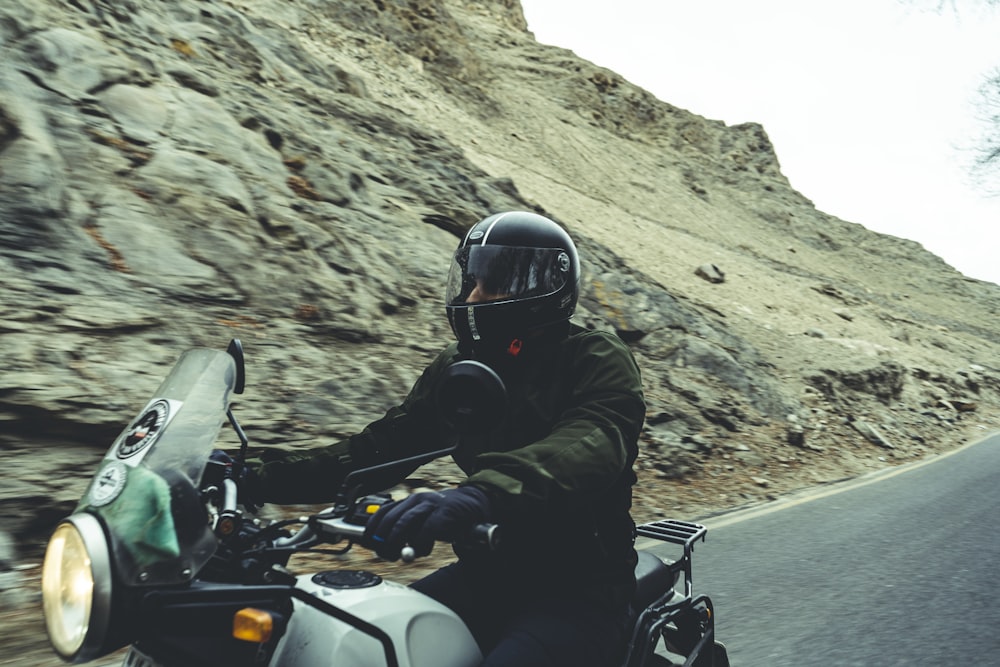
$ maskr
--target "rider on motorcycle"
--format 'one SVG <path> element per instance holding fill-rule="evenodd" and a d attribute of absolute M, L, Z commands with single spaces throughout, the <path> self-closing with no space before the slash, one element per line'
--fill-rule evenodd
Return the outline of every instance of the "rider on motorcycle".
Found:
<path fill-rule="evenodd" d="M 420 556 L 429 553 L 435 540 L 453 541 L 479 522 L 502 524 L 504 546 L 495 552 L 456 547 L 458 560 L 413 585 L 451 608 L 465 621 L 486 655 L 484 666 L 607 665 L 620 661 L 624 652 L 629 597 L 634 587 L 634 524 L 629 514 L 638 438 L 645 414 L 640 372 L 627 346 L 615 336 L 570 324 L 579 294 L 580 266 L 574 243 L 561 227 L 548 218 L 528 212 L 507 212 L 486 217 L 471 228 L 455 252 L 447 287 L 446 311 L 457 342 L 446 347 L 424 372 L 403 402 L 354 436 L 328 446 L 270 457 L 258 465 L 251 494 L 261 501 L 283 504 L 331 502 L 341 481 L 351 470 L 409 457 L 456 442 L 455 460 L 468 477 L 457 488 L 416 494 L 385 506 L 369 522 L 365 535 L 381 556 L 395 560 L 407 544 Z M 460 359 L 474 359 L 491 367 L 505 382 L 510 402 L 501 424 L 485 433 L 457 432 L 435 408 L 435 387 L 446 367 Z M 384 487 L 401 482 L 412 470 L 394 468 Z"/>

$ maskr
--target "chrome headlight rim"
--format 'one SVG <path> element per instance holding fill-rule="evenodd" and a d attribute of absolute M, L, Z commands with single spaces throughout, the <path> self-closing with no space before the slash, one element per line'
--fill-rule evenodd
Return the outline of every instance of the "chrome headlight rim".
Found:
<path fill-rule="evenodd" d="M 64 660 L 75 663 L 88 661 L 100 656 L 107 637 L 111 618 L 113 585 L 111 560 L 107 536 L 99 519 L 90 513 L 78 513 L 64 519 L 57 527 L 53 534 L 53 539 L 65 527 L 75 532 L 83 546 L 89 563 L 90 575 L 93 583 L 87 625 L 82 638 L 76 646 L 67 646 L 54 639 L 52 629 L 54 624 L 63 622 L 61 618 L 50 618 L 50 607 L 59 608 L 62 599 L 47 600 L 45 596 L 51 596 L 54 592 L 46 585 L 45 574 L 47 568 L 43 568 L 42 588 L 46 627 L 52 649 Z M 47 551 L 46 562 L 50 558 Z"/>

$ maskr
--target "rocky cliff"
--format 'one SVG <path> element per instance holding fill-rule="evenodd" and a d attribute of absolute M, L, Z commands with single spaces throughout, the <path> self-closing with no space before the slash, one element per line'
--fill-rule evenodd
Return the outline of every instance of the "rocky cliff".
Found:
<path fill-rule="evenodd" d="M 539 211 L 563 223 L 577 240 L 586 266 L 579 323 L 615 331 L 632 346 L 642 367 L 649 405 L 636 510 L 638 519 L 681 511 L 694 516 L 942 451 L 996 428 L 1000 395 L 1000 287 L 965 277 L 913 242 L 878 234 L 823 213 L 788 185 L 766 133 L 758 124 L 727 126 L 669 105 L 610 71 L 533 39 L 516 0 L 178 0 L 0 1 L 0 362 L 1 531 L 14 539 L 6 560 L 33 563 L 53 521 L 72 508 L 109 441 L 141 407 L 183 349 L 242 338 L 249 357 L 249 388 L 236 407 L 254 445 L 294 447 L 328 442 L 363 425 L 403 395 L 424 364 L 450 336 L 442 309 L 443 278 L 458 235 L 482 215 L 513 208 Z M 414 483 L 450 478 L 443 463 Z"/>

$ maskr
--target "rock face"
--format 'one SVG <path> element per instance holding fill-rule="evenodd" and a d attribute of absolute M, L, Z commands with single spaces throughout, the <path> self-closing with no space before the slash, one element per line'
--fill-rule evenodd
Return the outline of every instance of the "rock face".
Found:
<path fill-rule="evenodd" d="M 822 213 L 788 185 L 763 127 L 750 124 L 729 127 L 672 106 L 571 52 L 536 43 L 515 0 L 307 0 L 39 1 L 0 3 L 0 363 L 1 531 L 15 537 L 23 558 L 34 558 L 57 517 L 71 510 L 98 458 L 186 348 L 243 339 L 249 357 L 249 389 L 236 408 L 254 445 L 300 447 L 328 442 L 363 425 L 401 398 L 425 363 L 450 336 L 441 305 L 444 277 L 457 237 L 477 219 L 502 209 L 533 209 L 562 222 L 577 239 L 586 267 L 578 322 L 616 332 L 632 346 L 642 367 L 649 406 L 636 507 L 639 518 L 678 508 L 694 513 L 760 499 L 765 495 L 849 475 L 952 447 L 996 425 L 1000 392 L 1000 287 L 964 277 L 913 242 L 881 235 Z M 427 474 L 448 479 L 444 466 Z"/>

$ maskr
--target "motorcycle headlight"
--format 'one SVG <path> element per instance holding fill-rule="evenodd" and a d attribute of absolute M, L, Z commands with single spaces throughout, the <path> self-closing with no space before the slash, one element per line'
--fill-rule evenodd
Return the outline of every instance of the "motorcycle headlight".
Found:
<path fill-rule="evenodd" d="M 111 609 L 112 577 L 107 539 L 100 523 L 93 515 L 83 513 L 73 515 L 58 525 L 47 546 L 42 573 L 43 608 L 48 636 L 54 650 L 66 661 L 81 662 L 98 657 L 108 630 Z"/>

